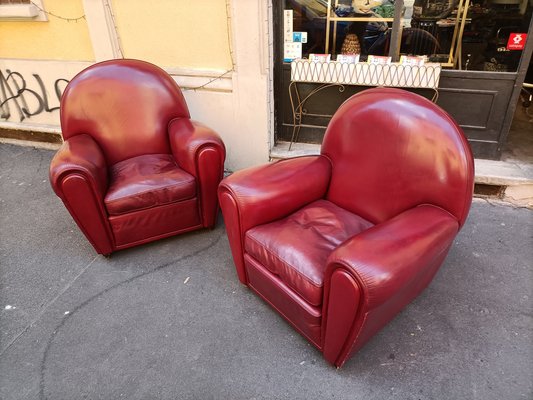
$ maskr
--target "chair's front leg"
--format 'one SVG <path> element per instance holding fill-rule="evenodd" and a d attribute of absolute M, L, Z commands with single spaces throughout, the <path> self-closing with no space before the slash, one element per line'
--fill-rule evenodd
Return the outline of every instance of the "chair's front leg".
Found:
<path fill-rule="evenodd" d="M 103 200 L 107 186 L 107 172 L 105 160 L 98 146 L 89 135 L 79 135 L 66 140 L 54 157 L 50 166 L 50 182 L 54 191 L 62 200 L 64 204 L 79 227 L 98 253 L 108 255 L 114 250 L 114 241 Z"/>

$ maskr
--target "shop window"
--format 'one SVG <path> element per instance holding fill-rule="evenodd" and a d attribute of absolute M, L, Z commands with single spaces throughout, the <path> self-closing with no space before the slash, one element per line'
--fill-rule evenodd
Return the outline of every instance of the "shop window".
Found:
<path fill-rule="evenodd" d="M 379 0 L 340 0 L 331 2 L 332 12 L 328 15 L 328 1 L 322 0 L 285 0 L 284 9 L 291 12 L 285 16 L 292 15 L 292 31 L 297 34 L 301 31 L 306 36 L 302 45 L 302 57 L 306 58 L 311 54 L 331 53 L 334 57 L 338 54 L 351 54 L 356 53 L 361 55 L 361 60 L 365 60 L 368 54 L 379 55 L 384 55 L 388 52 L 387 35 L 392 26 L 395 5 Z M 329 25 L 329 32 L 326 30 Z"/>
<path fill-rule="evenodd" d="M 284 0 L 284 32 L 290 31 L 294 36 L 285 40 L 284 61 L 296 58 L 308 58 L 310 54 L 330 54 L 331 60 L 341 53 L 360 53 L 360 61 L 366 61 L 369 55 L 392 56 L 393 61 L 399 60 L 401 55 L 418 56 L 429 62 L 439 62 L 444 68 L 496 72 L 516 72 L 526 40 L 532 12 L 532 4 L 527 0 L 405 0 L 403 5 L 393 0 Z M 398 39 L 400 45 L 394 49 L 394 34 Z M 395 12 L 402 17 L 398 20 L 394 20 Z"/>
<path fill-rule="evenodd" d="M 406 4 L 406 13 L 412 17 L 404 20 L 404 27 L 409 27 L 426 32 L 434 39 L 434 47 L 421 49 L 419 43 L 414 42 L 414 46 L 409 49 L 403 48 L 399 51 L 410 51 L 415 54 L 427 56 L 430 61 L 440 62 L 455 69 L 497 72 L 516 72 L 526 40 L 529 25 L 531 18 L 531 6 L 527 0 L 474 0 L 470 1 L 438 0 L 415 0 Z M 454 34 L 458 37 L 456 48 L 451 48 Z M 466 10 L 458 16 L 458 9 L 461 5 Z M 450 53 L 454 54 L 452 59 L 447 59 Z"/>

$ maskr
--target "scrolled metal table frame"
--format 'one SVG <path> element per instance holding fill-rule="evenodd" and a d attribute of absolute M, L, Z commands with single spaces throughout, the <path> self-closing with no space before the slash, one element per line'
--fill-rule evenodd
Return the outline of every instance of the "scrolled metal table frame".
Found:
<path fill-rule="evenodd" d="M 293 127 L 290 144 L 289 145 L 289 151 L 290 151 L 293 143 L 297 141 L 302 122 L 303 116 L 307 113 L 304 107 L 307 100 L 317 93 L 329 87 L 338 87 L 339 92 L 341 93 L 345 91 L 345 85 L 336 83 L 327 83 L 321 84 L 310 92 L 307 96 L 302 99 L 300 98 L 300 94 L 298 90 L 297 84 L 305 82 L 291 81 L 289 85 L 289 96 L 293 119 Z M 295 106 L 293 91 L 297 100 L 297 105 Z"/>
<path fill-rule="evenodd" d="M 338 87 L 340 93 L 344 92 L 346 84 L 334 83 L 323 83 L 314 89 L 301 100 L 297 85 L 299 83 L 309 83 L 313 84 L 315 82 L 309 82 L 291 81 L 289 85 L 289 96 L 293 120 L 293 123 L 291 139 L 288 150 L 290 151 L 294 142 L 297 141 L 299 133 L 301 128 L 303 116 L 307 113 L 304 107 L 307 100 L 321 91 L 330 87 Z M 435 103 L 437 102 L 439 93 L 437 88 L 430 88 L 435 92 L 431 100 L 431 101 Z M 294 97 L 296 97 L 297 101 L 296 107 Z"/>

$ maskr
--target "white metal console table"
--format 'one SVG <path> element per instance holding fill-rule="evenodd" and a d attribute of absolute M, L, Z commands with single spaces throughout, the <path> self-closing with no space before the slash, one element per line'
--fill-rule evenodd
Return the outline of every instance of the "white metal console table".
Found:
<path fill-rule="evenodd" d="M 289 95 L 293 117 L 293 128 L 289 150 L 291 149 L 293 142 L 297 140 L 303 117 L 306 113 L 304 106 L 307 100 L 316 94 L 329 87 L 338 87 L 340 92 L 345 91 L 345 85 L 374 86 L 380 86 L 410 88 L 425 88 L 434 90 L 435 94 L 432 100 L 436 101 L 438 94 L 438 88 L 441 69 L 441 65 L 437 63 L 427 63 L 421 66 L 409 65 L 403 65 L 398 63 L 384 64 L 354 63 L 341 63 L 336 61 L 324 62 L 316 62 L 303 59 L 298 59 L 291 62 L 291 81 L 289 85 Z M 302 99 L 298 89 L 298 83 L 316 83 L 320 84 Z"/>

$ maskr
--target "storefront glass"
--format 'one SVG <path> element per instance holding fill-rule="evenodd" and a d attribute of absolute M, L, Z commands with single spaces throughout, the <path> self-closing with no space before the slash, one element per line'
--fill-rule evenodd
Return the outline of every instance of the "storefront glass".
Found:
<path fill-rule="evenodd" d="M 333 61 L 338 54 L 360 54 L 360 61 L 365 61 L 368 55 L 390 56 L 397 61 L 401 55 L 420 56 L 430 62 L 440 62 L 444 68 L 481 71 L 516 72 L 525 45 L 533 7 L 531 0 L 405 0 L 405 2 L 390 0 L 284 0 L 284 10 L 290 11 L 284 15 L 284 28 L 291 24 L 293 33 L 302 32 L 303 36 L 295 36 L 301 43 L 292 44 L 290 38 L 285 37 L 285 61 L 299 57 L 308 58 L 309 54 L 328 53 Z M 397 54 L 391 54 L 391 42 L 395 30 L 400 43 Z M 396 7 L 400 7 L 401 20 L 394 24 L 394 15 Z M 328 5 L 332 9 L 328 15 Z"/>

